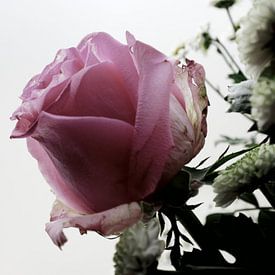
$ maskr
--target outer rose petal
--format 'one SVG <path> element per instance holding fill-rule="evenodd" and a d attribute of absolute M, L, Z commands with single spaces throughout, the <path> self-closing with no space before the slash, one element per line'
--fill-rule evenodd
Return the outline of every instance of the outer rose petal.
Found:
<path fill-rule="evenodd" d="M 85 205 L 89 206 L 89 212 L 96 212 L 103 211 L 121 204 L 141 199 L 138 195 L 130 192 L 126 186 L 130 152 L 132 142 L 133 128 L 130 124 L 118 120 L 99 117 L 77 117 L 57 116 L 42 112 L 39 117 L 37 125 L 32 135 L 43 147 L 48 154 L 55 167 L 70 189 L 75 190 L 77 195 L 80 195 Z M 52 182 L 52 188 L 56 191 L 60 190 L 59 182 Z M 72 207 L 71 203 L 67 201 L 68 206 Z M 41 159 L 42 164 L 43 166 L 43 159 Z"/>
<path fill-rule="evenodd" d="M 28 149 L 31 154 L 38 162 L 39 168 L 42 174 L 48 183 L 51 187 L 58 195 L 58 199 L 69 205 L 73 208 L 84 213 L 86 213 L 90 211 L 89 205 L 84 204 L 86 203 L 81 198 L 81 194 L 78 193 L 76 189 L 72 188 L 72 186 L 68 185 L 65 181 L 60 175 L 49 156 L 40 143 L 34 139 L 28 136 L 27 141 Z"/>
<path fill-rule="evenodd" d="M 139 221 L 142 217 L 142 212 L 139 204 L 135 202 L 131 202 L 130 204 L 126 204 L 120 205 L 114 208 L 101 212 L 93 214 L 88 214 L 82 215 L 70 210 L 66 207 L 58 206 L 58 215 L 62 214 L 60 218 L 56 216 L 56 212 L 51 214 L 54 215 L 55 220 L 51 222 L 46 224 L 46 230 L 49 235 L 54 243 L 60 248 L 67 240 L 66 236 L 64 235 L 63 228 L 74 227 L 79 228 L 81 233 L 85 233 L 89 230 L 96 231 L 106 236 L 113 234 L 117 234 Z"/>
<path fill-rule="evenodd" d="M 185 111 L 182 106 L 178 100 L 175 96 L 170 96 L 170 120 L 172 136 L 173 136 L 174 146 L 170 152 L 169 157 L 165 165 L 165 168 L 162 175 L 162 179 L 165 183 L 169 180 L 187 163 L 193 158 L 194 154 L 195 135 L 193 127 Z"/>
<path fill-rule="evenodd" d="M 201 130 L 201 123 L 203 116 L 203 111 L 208 108 L 206 107 L 210 104 L 209 103 L 206 92 L 205 85 L 205 72 L 203 68 L 200 64 L 196 63 L 193 61 L 188 61 L 186 69 L 187 69 L 188 73 L 188 83 L 190 88 L 192 92 L 193 100 L 193 107 L 195 110 L 197 115 L 197 119 L 196 122 L 192 121 L 194 126 L 197 130 L 199 133 Z M 206 132 L 205 135 L 206 137 Z"/>
<path fill-rule="evenodd" d="M 207 108 L 208 104 L 209 104 L 204 83 L 205 79 L 205 73 L 203 67 L 193 61 L 187 61 L 187 66 L 183 69 L 177 68 L 176 78 L 176 82 L 180 90 L 183 95 L 185 102 L 185 110 L 187 114 L 189 121 L 191 122 L 194 133 L 193 153 L 193 157 L 198 153 L 204 144 L 204 140 L 207 133 L 207 126 L 206 122 Z"/>
<path fill-rule="evenodd" d="M 136 131 L 134 137 L 132 152 L 130 163 L 130 190 L 134 193 L 141 194 L 138 196 L 145 197 L 155 190 L 159 182 L 166 161 L 170 150 L 173 146 L 173 142 L 171 134 L 169 116 L 169 102 L 170 92 L 174 84 L 173 71 L 172 65 L 163 54 L 151 47 L 136 40 L 128 33 L 128 42 L 133 51 L 133 59 L 139 73 L 139 78 L 138 101 L 135 127 Z"/>
<path fill-rule="evenodd" d="M 136 106 L 133 106 L 131 100 L 128 89 L 120 74 L 114 64 L 109 62 L 104 62 L 86 68 L 80 71 L 71 78 L 71 82 L 57 102 L 56 102 L 46 111 L 53 114 L 72 116 L 99 116 L 122 120 L 127 122 L 133 125 L 135 120 L 135 112 Z"/>

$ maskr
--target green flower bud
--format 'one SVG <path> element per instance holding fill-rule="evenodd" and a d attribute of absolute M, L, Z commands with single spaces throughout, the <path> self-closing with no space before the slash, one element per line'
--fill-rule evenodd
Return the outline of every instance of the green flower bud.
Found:
<path fill-rule="evenodd" d="M 264 144 L 244 154 L 246 155 L 233 164 L 227 167 L 225 170 L 221 171 L 219 175 L 215 180 L 213 184 L 214 191 L 217 195 L 214 200 L 216 202 L 216 206 L 221 206 L 225 207 L 231 204 L 241 193 L 246 192 L 251 192 L 255 190 L 259 185 L 255 185 L 255 179 L 257 180 L 267 175 L 275 166 L 275 145 Z"/>

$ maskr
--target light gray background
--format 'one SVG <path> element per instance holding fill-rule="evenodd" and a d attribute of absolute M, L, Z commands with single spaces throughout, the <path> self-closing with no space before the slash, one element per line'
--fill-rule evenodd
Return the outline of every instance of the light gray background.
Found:
<path fill-rule="evenodd" d="M 208 22 L 212 22 L 214 31 L 224 39 L 232 32 L 225 13 L 211 7 L 208 0 L 138 0 L 134 1 L 128 0 L 80 0 L 76 1 L 68 0 L 12 0 L 6 1 L 0 0 L 0 50 L 1 128 L 0 142 L 1 174 L 0 213 L 0 275 L 65 275 L 113 274 L 112 258 L 116 241 L 107 240 L 93 232 L 81 237 L 76 229 L 65 230 L 69 240 L 62 252 L 54 246 L 44 230 L 44 225 L 48 220 L 54 196 L 40 174 L 35 161 L 27 152 L 25 140 L 9 140 L 10 133 L 15 123 L 8 120 L 11 114 L 20 103 L 18 97 L 26 83 L 33 75 L 41 71 L 45 65 L 52 61 L 57 50 L 75 45 L 87 34 L 94 31 L 105 31 L 125 43 L 125 31 L 128 30 L 134 34 L 136 38 L 154 46 L 168 55 L 184 40 L 190 40 Z M 226 105 L 209 90 L 211 104 L 209 116 L 209 134 L 205 148 L 193 163 L 197 163 L 205 156 L 219 155 L 225 146 L 214 148 L 213 141 L 221 133 L 245 135 L 248 123 L 238 115 L 231 114 L 225 116 Z M 225 66 L 218 57 L 206 57 L 192 54 L 189 58 L 194 58 L 205 66 L 208 78 L 219 84 L 225 93 L 227 83 L 224 79 Z M 240 6 L 233 10 L 235 17 L 245 13 L 250 2 L 243 0 Z M 206 206 L 211 207 L 211 193 L 202 191 L 202 199 L 209 202 Z"/>

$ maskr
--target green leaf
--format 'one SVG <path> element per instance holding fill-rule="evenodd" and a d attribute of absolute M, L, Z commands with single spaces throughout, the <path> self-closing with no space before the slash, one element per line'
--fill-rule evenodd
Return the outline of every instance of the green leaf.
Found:
<path fill-rule="evenodd" d="M 219 156 L 218 160 L 222 159 L 226 154 L 228 151 L 230 147 L 230 145 L 228 145 L 223 153 Z"/>
<path fill-rule="evenodd" d="M 218 159 L 218 161 L 217 161 L 209 168 L 208 173 L 209 174 L 214 171 L 221 166 L 230 160 L 239 156 L 250 151 L 258 146 L 259 145 L 246 149 L 235 152 L 223 157 Z"/>
<path fill-rule="evenodd" d="M 204 159 L 195 167 L 196 169 L 205 163 L 210 157 L 208 157 Z"/>
<path fill-rule="evenodd" d="M 204 50 L 208 50 L 212 43 L 212 38 L 208 32 L 204 32 L 201 34 L 203 38 L 202 40 L 203 42 L 202 46 Z"/>
<path fill-rule="evenodd" d="M 248 79 L 243 75 L 244 74 L 240 71 L 237 73 L 228 74 L 228 78 L 232 79 L 234 82 L 235 83 L 239 83 Z"/>
<path fill-rule="evenodd" d="M 259 208 L 259 204 L 254 194 L 253 193 L 249 193 L 245 192 L 245 193 L 240 194 L 239 198 L 246 202 L 247 202 L 253 205 L 258 208 Z"/>
<path fill-rule="evenodd" d="M 167 234 L 166 243 L 166 247 L 169 247 L 171 240 L 173 232 L 173 231 L 174 230 L 170 229 Z"/>
<path fill-rule="evenodd" d="M 204 203 L 197 203 L 199 204 L 191 205 L 186 205 L 186 208 L 189 210 L 193 210 L 202 205 Z"/>
<path fill-rule="evenodd" d="M 184 172 L 189 174 L 190 182 L 195 181 L 193 180 L 201 182 L 205 184 L 212 184 L 214 179 L 218 176 L 218 171 L 214 171 L 224 164 L 229 161 L 257 147 L 259 145 L 254 145 L 256 146 L 251 146 L 250 148 L 242 150 L 226 155 L 228 148 L 221 154 L 216 162 L 208 167 L 203 169 L 198 169 L 191 167 L 185 166 L 183 167 L 181 172 Z"/>
<path fill-rule="evenodd" d="M 213 1 L 213 5 L 214 7 L 223 9 L 227 9 L 231 7 L 235 4 L 236 0 L 215 0 L 217 1 Z"/>
<path fill-rule="evenodd" d="M 168 205 L 175 206 L 177 207 L 185 204 L 185 203 L 190 197 L 190 175 L 188 172 L 184 171 L 180 171 L 172 180 L 171 182 L 162 189 L 158 195 L 160 200 L 164 202 Z"/>
<path fill-rule="evenodd" d="M 184 166 L 182 169 L 182 171 L 189 173 L 190 177 L 190 181 L 197 180 L 195 181 L 200 181 L 204 178 L 208 171 L 208 168 L 201 169 L 197 169 L 192 167 Z"/>
<path fill-rule="evenodd" d="M 218 213 L 216 214 L 208 215 L 206 221 L 205 228 L 209 234 L 212 238 L 214 245 L 218 248 L 226 251 L 233 255 L 236 259 L 236 265 L 241 266 L 253 268 L 260 268 L 265 263 L 266 265 L 267 254 L 265 250 L 265 245 L 263 241 L 263 236 L 261 231 L 256 223 L 254 223 L 252 219 L 242 214 L 237 217 L 230 214 Z M 261 273 L 265 275 L 265 272 Z"/>
<path fill-rule="evenodd" d="M 275 229 L 275 211 L 261 210 L 259 213 L 258 219 L 258 223 L 262 233 L 264 239 L 265 249 L 267 255 L 265 257 L 266 262 L 271 266 L 273 266 L 274 262 L 275 246 L 275 233 L 274 235 Z"/>
<path fill-rule="evenodd" d="M 258 221 L 259 224 L 269 227 L 270 225 L 275 231 L 275 213 L 274 211 L 262 210 L 261 210 L 259 214 Z"/>
<path fill-rule="evenodd" d="M 192 245 L 193 245 L 193 243 L 187 236 L 180 232 L 181 233 L 179 233 L 181 238 L 186 242 Z"/>
<path fill-rule="evenodd" d="M 261 228 L 265 237 L 268 241 L 268 243 L 273 242 L 271 243 L 275 244 L 275 233 L 274 235 L 275 229 L 275 213 L 274 211 L 262 210 L 259 212 L 258 221 L 259 225 Z"/>
<path fill-rule="evenodd" d="M 192 252 L 187 252 L 185 251 L 183 255 L 181 260 L 182 262 L 182 266 L 187 266 L 189 267 L 190 265 L 194 266 L 194 274 L 205 274 L 220 274 L 215 270 L 213 273 L 209 268 L 208 271 L 205 267 L 205 271 L 207 270 L 207 272 L 201 272 L 200 273 L 198 269 L 196 273 L 196 267 L 201 266 L 207 267 L 208 266 L 212 266 L 225 265 L 225 262 L 218 263 L 215 261 L 213 261 L 213 257 L 206 251 L 193 248 Z M 193 272 L 188 272 L 185 274 L 193 274 Z"/>
<path fill-rule="evenodd" d="M 161 236 L 163 232 L 165 227 L 165 221 L 163 216 L 161 212 L 159 210 L 158 213 L 158 217 L 160 225 L 160 234 Z"/>

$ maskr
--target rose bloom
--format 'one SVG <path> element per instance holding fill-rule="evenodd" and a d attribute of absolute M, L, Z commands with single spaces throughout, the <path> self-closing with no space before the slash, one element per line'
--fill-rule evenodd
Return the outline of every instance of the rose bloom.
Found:
<path fill-rule="evenodd" d="M 39 168 L 55 194 L 57 198 L 51 214 L 51 221 L 46 226 L 46 230 L 56 245 L 61 246 L 67 241 L 62 228 L 77 227 L 82 234 L 91 229 L 105 235 L 117 233 L 134 224 L 143 217 L 139 202 L 161 188 L 189 161 L 199 152 L 203 145 L 207 130 L 206 123 L 206 115 L 208 102 L 204 86 L 205 74 L 202 66 L 192 61 L 187 61 L 187 66 L 179 66 L 179 62 L 169 58 L 150 46 L 136 40 L 131 34 L 127 33 L 127 45 L 122 44 L 107 34 L 99 32 L 86 36 L 77 47 L 59 51 L 54 61 L 46 67 L 42 72 L 31 79 L 25 88 L 21 97 L 22 103 L 11 118 L 18 120 L 15 128 L 12 133 L 11 138 L 26 138 L 29 151 L 38 162 Z"/>

